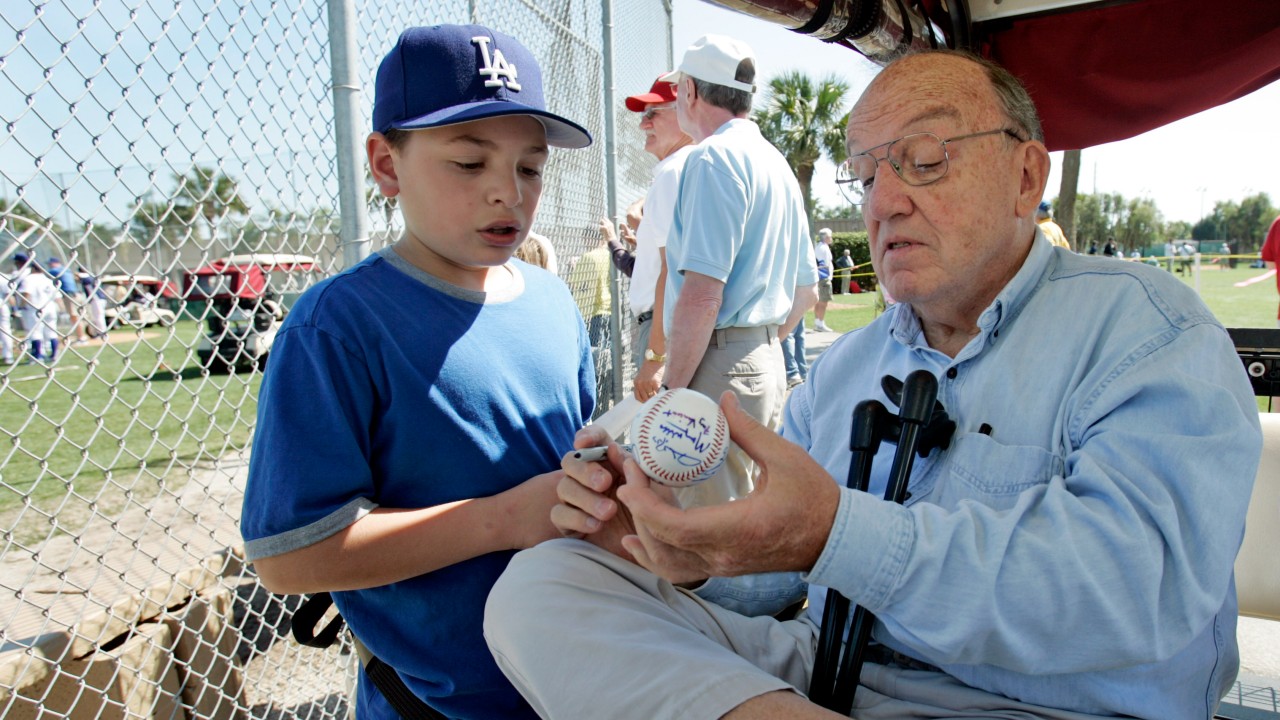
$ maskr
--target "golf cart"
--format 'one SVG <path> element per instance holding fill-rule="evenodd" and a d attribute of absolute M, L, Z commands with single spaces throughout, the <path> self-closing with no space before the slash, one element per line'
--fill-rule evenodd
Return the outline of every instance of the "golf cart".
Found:
<path fill-rule="evenodd" d="M 147 275 L 112 274 L 103 276 L 99 279 L 100 287 L 106 296 L 106 306 L 104 314 L 108 329 L 126 325 L 139 328 L 157 325 L 168 327 L 176 321 L 177 315 L 169 305 L 178 298 L 177 286 L 169 280 Z"/>
<path fill-rule="evenodd" d="M 308 256 L 272 253 L 232 255 L 216 260 L 202 267 L 184 273 L 184 296 L 188 303 L 205 302 L 206 333 L 201 337 L 197 352 L 201 365 L 212 373 L 225 373 L 232 369 L 264 368 L 277 331 L 287 312 L 285 296 L 295 296 L 307 285 L 296 273 L 309 273 L 317 269 L 315 259 Z"/>

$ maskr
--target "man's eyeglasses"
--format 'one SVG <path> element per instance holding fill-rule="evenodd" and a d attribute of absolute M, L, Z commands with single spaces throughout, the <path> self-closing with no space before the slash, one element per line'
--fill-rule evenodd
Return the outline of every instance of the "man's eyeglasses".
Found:
<path fill-rule="evenodd" d="M 648 106 L 641 116 L 641 121 L 652 121 L 656 114 L 660 111 L 671 109 L 674 107 L 674 103 L 665 103 L 667 104 L 653 105 Z"/>
<path fill-rule="evenodd" d="M 836 182 L 843 195 L 854 205 L 863 204 L 874 183 L 879 163 L 886 160 L 900 179 L 912 186 L 923 186 L 936 182 L 946 175 L 949 167 L 948 144 L 968 139 L 1004 133 L 1023 143 L 1022 138 L 1013 130 L 1003 128 L 954 137 L 944 140 L 929 132 L 910 134 L 852 156 L 837 167 Z M 885 147 L 884 156 L 876 157 L 871 153 Z"/>

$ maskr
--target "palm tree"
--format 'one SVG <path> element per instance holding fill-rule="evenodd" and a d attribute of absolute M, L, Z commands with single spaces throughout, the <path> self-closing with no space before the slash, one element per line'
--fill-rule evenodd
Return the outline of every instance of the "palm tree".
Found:
<path fill-rule="evenodd" d="M 834 163 L 842 163 L 846 156 L 845 129 L 849 114 L 843 109 L 849 88 L 846 82 L 833 75 L 816 83 L 802 71 L 791 70 L 769 80 L 769 92 L 764 108 L 756 112 L 755 119 L 763 135 L 786 157 L 798 180 L 804 197 L 806 212 L 812 221 L 813 204 L 811 186 L 816 162 L 824 155 Z"/>
<path fill-rule="evenodd" d="M 174 173 L 173 180 L 176 187 L 169 203 L 177 217 L 190 225 L 201 220 L 207 225 L 211 241 L 216 238 L 218 227 L 231 214 L 246 216 L 250 210 L 240 193 L 237 181 L 219 170 L 196 165 L 187 175 Z"/>

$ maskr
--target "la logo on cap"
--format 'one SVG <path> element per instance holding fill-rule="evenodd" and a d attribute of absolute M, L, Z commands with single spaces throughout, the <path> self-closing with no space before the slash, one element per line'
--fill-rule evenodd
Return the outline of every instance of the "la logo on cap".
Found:
<path fill-rule="evenodd" d="M 512 91 L 520 91 L 521 87 L 517 79 L 517 70 L 516 66 L 507 62 L 501 50 L 495 48 L 491 57 L 489 49 L 490 38 L 486 36 L 476 36 L 472 38 L 472 42 L 479 47 L 484 63 L 478 70 L 478 74 L 488 75 L 489 79 L 485 81 L 485 87 L 504 87 Z"/>

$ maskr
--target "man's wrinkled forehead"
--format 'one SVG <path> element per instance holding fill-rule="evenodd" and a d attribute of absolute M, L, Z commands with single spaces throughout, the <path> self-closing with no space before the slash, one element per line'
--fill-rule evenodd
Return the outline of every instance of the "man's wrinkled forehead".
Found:
<path fill-rule="evenodd" d="M 1000 115 L 998 101 L 979 65 L 961 58 L 950 56 L 924 56 L 902 60 L 889 67 L 873 80 L 851 111 L 848 132 L 849 153 L 856 153 L 908 133 L 923 130 L 921 126 L 939 119 L 961 126 L 966 123 L 974 123 L 987 114 Z"/>

